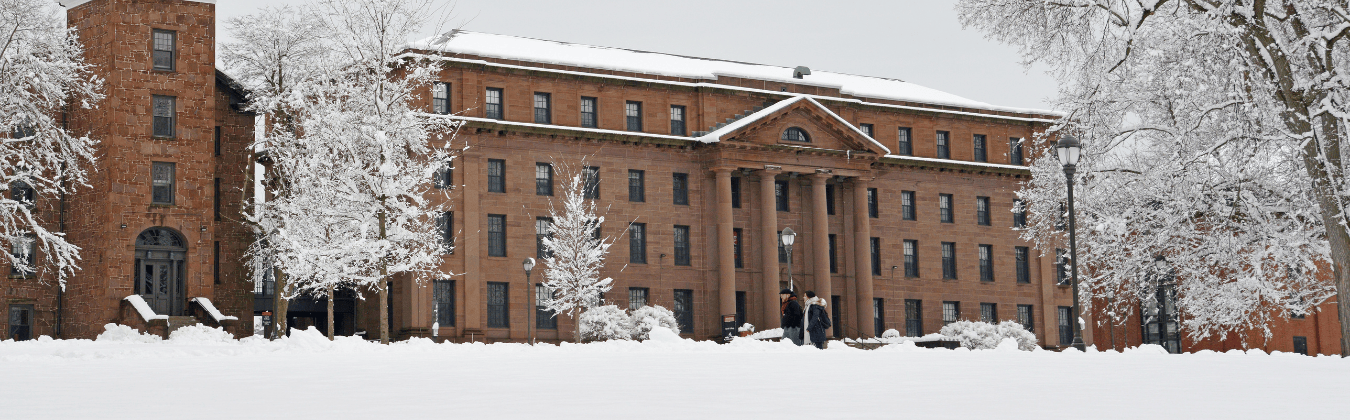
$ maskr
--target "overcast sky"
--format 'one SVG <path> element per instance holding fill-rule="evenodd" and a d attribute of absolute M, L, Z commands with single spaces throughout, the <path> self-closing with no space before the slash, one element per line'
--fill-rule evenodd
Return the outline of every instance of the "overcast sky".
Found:
<path fill-rule="evenodd" d="M 1014 48 L 985 39 L 979 31 L 962 29 L 953 8 L 955 0 L 705 0 L 661 1 L 619 0 L 445 0 L 455 8 L 445 26 L 473 31 L 793 67 L 800 65 L 821 70 L 900 79 L 994 105 L 1045 109 L 1058 84 L 1040 68 L 1024 69 Z M 304 0 L 221 0 L 216 4 L 222 39 L 230 36 L 223 19 L 257 12 L 266 5 L 302 5 Z"/>

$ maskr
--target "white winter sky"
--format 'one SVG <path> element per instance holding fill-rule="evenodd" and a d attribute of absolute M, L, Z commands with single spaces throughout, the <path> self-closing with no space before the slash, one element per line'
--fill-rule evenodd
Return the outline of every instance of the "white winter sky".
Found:
<path fill-rule="evenodd" d="M 1045 109 L 1056 92 L 1057 82 L 1044 73 L 1044 67 L 1023 68 L 1015 48 L 987 39 L 976 29 L 963 29 L 954 10 L 955 0 L 685 0 L 680 2 L 621 0 L 448 0 L 441 3 L 454 8 L 443 27 L 577 43 L 785 66 L 803 65 L 814 69 L 899 79 L 996 105 Z M 266 6 L 303 5 L 305 0 L 219 0 L 217 6 L 220 39 L 231 36 L 224 22 L 226 18 L 257 13 Z"/>

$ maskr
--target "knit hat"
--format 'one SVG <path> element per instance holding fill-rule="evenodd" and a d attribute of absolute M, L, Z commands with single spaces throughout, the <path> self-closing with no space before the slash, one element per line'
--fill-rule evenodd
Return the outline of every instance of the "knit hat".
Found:
<path fill-rule="evenodd" d="M 779 294 L 786 294 L 792 296 L 797 296 L 796 293 L 788 289 L 782 289 Z"/>

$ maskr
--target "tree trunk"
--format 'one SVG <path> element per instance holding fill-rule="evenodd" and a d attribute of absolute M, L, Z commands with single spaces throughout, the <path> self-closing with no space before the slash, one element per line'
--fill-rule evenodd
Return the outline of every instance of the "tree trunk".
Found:
<path fill-rule="evenodd" d="M 575 320 L 575 340 L 577 344 L 582 343 L 581 320 L 581 316 L 582 312 L 578 311 Z"/>
<path fill-rule="evenodd" d="M 386 278 L 387 274 L 387 263 L 381 258 L 380 265 L 380 278 L 378 287 L 379 293 L 378 297 L 380 312 L 380 336 L 381 344 L 388 344 L 390 340 L 389 321 L 389 308 L 388 301 L 389 285 Z M 386 213 L 382 211 L 378 214 L 379 226 L 379 239 L 384 240 L 386 236 Z"/>
<path fill-rule="evenodd" d="M 334 330 L 334 314 L 335 286 L 330 285 L 328 289 L 327 310 L 327 330 L 330 341 L 334 340 L 335 333 Z"/>
<path fill-rule="evenodd" d="M 285 297 L 285 288 L 286 282 L 285 273 L 279 268 L 273 268 L 274 272 L 274 305 L 272 318 L 273 320 L 273 338 L 278 338 L 287 335 L 288 331 L 287 319 L 288 307 L 288 301 Z"/>

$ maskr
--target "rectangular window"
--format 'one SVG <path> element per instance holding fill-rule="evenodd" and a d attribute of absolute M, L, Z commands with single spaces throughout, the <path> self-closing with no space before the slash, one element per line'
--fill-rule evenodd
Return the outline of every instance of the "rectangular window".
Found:
<path fill-rule="evenodd" d="M 34 205 L 36 196 L 33 188 L 23 181 L 14 181 L 9 186 L 10 194 L 10 198 L 15 201 L 21 203 L 30 208 Z"/>
<path fill-rule="evenodd" d="M 991 225 L 990 208 L 990 202 L 989 197 L 977 197 L 977 204 L 976 208 L 977 212 L 977 223 L 983 226 L 987 226 Z"/>
<path fill-rule="evenodd" d="M 533 101 L 534 107 L 534 122 L 538 124 L 551 124 L 551 94 L 549 93 L 535 92 Z"/>
<path fill-rule="evenodd" d="M 450 113 L 450 84 L 446 83 L 437 82 L 432 84 L 432 110 L 434 114 L 446 115 Z"/>
<path fill-rule="evenodd" d="M 1023 146 L 1023 142 L 1021 138 L 1014 137 L 1009 139 L 1010 149 L 1009 157 L 1010 159 L 1010 164 L 1015 165 L 1024 165 Z"/>
<path fill-rule="evenodd" d="M 1029 247 L 1015 247 L 1016 272 L 1017 278 L 1017 283 L 1030 284 L 1029 261 Z"/>
<path fill-rule="evenodd" d="M 454 212 L 443 212 L 438 219 L 438 229 L 441 235 L 443 252 L 448 253 L 453 253 L 455 235 L 454 228 Z"/>
<path fill-rule="evenodd" d="M 170 138 L 175 137 L 176 113 L 176 97 L 156 95 L 152 95 L 153 133 L 153 137 Z"/>
<path fill-rule="evenodd" d="M 442 328 L 455 326 L 455 280 L 440 279 L 434 281 L 433 299 L 435 303 L 434 309 L 436 321 Z"/>
<path fill-rule="evenodd" d="M 943 223 L 954 223 L 953 200 L 952 194 L 940 194 L 940 221 Z"/>
<path fill-rule="evenodd" d="M 867 190 L 868 210 L 869 218 L 879 218 L 878 192 L 878 188 L 868 188 Z"/>
<path fill-rule="evenodd" d="M 176 32 L 172 31 L 156 29 L 152 30 L 153 44 L 153 69 L 161 71 L 174 71 L 176 58 Z"/>
<path fill-rule="evenodd" d="M 1293 336 L 1293 352 L 1299 354 L 1304 355 L 1308 355 L 1308 347 L 1307 340 L 1306 336 Z"/>
<path fill-rule="evenodd" d="M 955 251 L 955 244 L 952 242 L 941 242 L 942 254 L 943 276 L 944 279 L 957 279 Z"/>
<path fill-rule="evenodd" d="M 639 132 L 643 131 L 642 118 L 642 103 L 635 101 L 627 101 L 625 104 L 626 128 L 629 131 L 634 131 Z"/>
<path fill-rule="evenodd" d="M 1067 218 L 1068 214 L 1067 208 L 1065 203 L 1061 202 L 1059 205 L 1059 210 L 1057 216 L 1055 227 L 1055 230 L 1059 231 L 1063 231 L 1067 229 Z"/>
<path fill-rule="evenodd" d="M 672 178 L 673 204 L 678 205 L 689 205 L 688 173 L 673 173 Z"/>
<path fill-rule="evenodd" d="M 986 136 L 981 134 L 976 134 L 973 136 L 974 154 L 974 160 L 977 162 L 987 162 Z"/>
<path fill-rule="evenodd" d="M 834 234 L 828 234 L 829 252 L 830 273 L 838 273 L 837 254 L 837 236 Z"/>
<path fill-rule="evenodd" d="M 535 314 L 536 318 L 535 322 L 538 330 L 557 330 L 557 318 L 552 310 L 547 309 L 546 305 L 553 299 L 553 292 L 546 286 L 542 284 L 535 284 Z"/>
<path fill-rule="evenodd" d="M 915 278 L 919 277 L 919 270 L 918 245 L 917 240 L 904 240 L 903 244 L 905 276 L 909 278 Z"/>
<path fill-rule="evenodd" d="M 949 132 L 945 131 L 937 131 L 936 136 L 937 158 L 950 159 L 950 145 Z"/>
<path fill-rule="evenodd" d="M 506 257 L 506 225 L 505 221 L 506 215 L 500 215 L 488 214 L 489 252 L 489 256 L 502 257 Z"/>
<path fill-rule="evenodd" d="M 1034 324 L 1034 318 L 1033 305 L 1018 304 L 1017 307 L 1017 322 L 1022 325 L 1026 331 L 1034 333 L 1035 329 Z"/>
<path fill-rule="evenodd" d="M 593 97 L 581 97 L 580 111 L 581 113 L 581 127 L 592 128 L 596 128 L 598 124 L 596 108 L 597 108 L 597 99 Z"/>
<path fill-rule="evenodd" d="M 1061 347 L 1068 347 L 1072 345 L 1074 332 L 1072 324 L 1072 307 L 1060 306 L 1058 309 L 1058 323 L 1059 343 Z"/>
<path fill-rule="evenodd" d="M 691 266 L 690 236 L 690 226 L 675 225 L 674 228 L 674 264 L 678 266 Z"/>
<path fill-rule="evenodd" d="M 630 263 L 647 264 L 646 249 L 646 236 L 645 223 L 634 223 L 630 225 L 629 233 L 630 243 Z"/>
<path fill-rule="evenodd" d="M 487 323 L 489 328 L 509 328 L 508 304 L 509 300 L 509 284 L 504 282 L 487 282 L 487 312 L 488 310 Z"/>
<path fill-rule="evenodd" d="M 984 322 L 994 324 L 998 323 L 997 308 L 996 303 L 980 303 L 981 315 L 981 321 Z"/>
<path fill-rule="evenodd" d="M 916 220 L 915 195 L 915 191 L 901 191 L 902 211 L 902 220 Z"/>
<path fill-rule="evenodd" d="M 536 163 L 536 195 L 547 196 L 553 196 L 553 165 L 548 163 Z"/>
<path fill-rule="evenodd" d="M 681 136 L 686 135 L 685 106 L 673 105 L 670 108 L 670 112 L 671 124 L 670 129 L 672 135 Z"/>
<path fill-rule="evenodd" d="M 549 217 L 537 217 L 536 222 L 536 249 L 537 247 L 536 258 L 543 260 L 551 255 L 545 243 L 545 239 L 551 239 L 553 234 L 552 229 L 553 220 Z"/>
<path fill-rule="evenodd" d="M 912 139 L 911 135 L 912 131 L 911 128 L 905 127 L 898 128 L 898 149 L 894 152 L 898 155 L 907 156 L 913 156 Z"/>
<path fill-rule="evenodd" d="M 221 284 L 220 265 L 221 250 L 220 241 L 214 241 L 213 244 L 213 283 L 216 284 Z"/>
<path fill-rule="evenodd" d="M 175 163 L 169 162 L 152 162 L 152 204 L 159 204 L 172 205 L 175 201 Z"/>
<path fill-rule="evenodd" d="M 739 228 L 733 228 L 733 247 L 735 267 L 738 268 L 744 268 L 744 264 L 742 247 L 743 239 L 743 229 Z"/>
<path fill-rule="evenodd" d="M 782 212 L 789 212 L 789 200 L 788 193 L 789 183 L 785 180 L 775 180 L 775 196 L 776 210 Z"/>
<path fill-rule="evenodd" d="M 693 304 L 693 291 L 686 289 L 674 289 L 674 314 L 679 325 L 679 328 L 682 333 L 693 334 L 694 311 Z"/>
<path fill-rule="evenodd" d="M 844 327 L 840 324 L 842 321 L 842 313 L 841 309 L 842 305 L 842 301 L 841 296 L 833 295 L 830 303 L 832 315 L 832 319 L 835 325 L 833 328 L 834 333 L 834 337 L 840 339 L 844 337 Z"/>
<path fill-rule="evenodd" d="M 1056 281 L 1058 285 L 1067 285 L 1069 280 L 1068 267 L 1068 256 L 1066 250 L 1057 248 L 1055 251 L 1056 257 L 1055 261 Z"/>
<path fill-rule="evenodd" d="M 782 231 L 777 231 L 777 239 L 778 259 L 779 263 L 788 263 L 788 255 L 785 246 L 782 241 Z"/>
<path fill-rule="evenodd" d="M 500 88 L 489 88 L 486 88 L 485 118 L 491 119 L 504 120 L 504 108 L 503 103 L 504 91 Z"/>
<path fill-rule="evenodd" d="M 600 183 L 600 168 L 593 166 L 588 166 L 585 168 L 584 185 L 584 190 L 583 194 L 586 199 L 599 199 Z"/>
<path fill-rule="evenodd" d="M 1023 200 L 1019 199 L 1015 199 L 1013 209 L 1013 228 L 1026 228 L 1026 206 Z"/>
<path fill-rule="evenodd" d="M 505 161 L 501 159 L 488 159 L 488 192 L 501 193 L 505 193 L 505 186 L 504 173 Z"/>
<path fill-rule="evenodd" d="M 736 299 L 736 321 L 738 327 L 745 324 L 747 311 L 746 304 L 747 299 L 746 292 L 742 291 L 735 291 Z"/>
<path fill-rule="evenodd" d="M 214 129 L 213 143 L 214 145 L 214 156 L 222 156 L 222 147 L 221 142 L 222 130 L 220 126 L 215 126 Z"/>
<path fill-rule="evenodd" d="M 881 337 L 885 329 L 884 298 L 873 298 L 874 320 L 874 336 Z"/>
<path fill-rule="evenodd" d="M 644 287 L 631 287 L 628 289 L 629 303 L 629 310 L 636 310 L 648 305 L 649 289 Z"/>
<path fill-rule="evenodd" d="M 22 262 L 22 265 L 11 264 L 10 271 L 10 276 L 26 276 L 35 273 L 36 255 L 36 238 L 31 236 L 20 236 L 13 241 L 10 248 L 10 253 L 12 260 Z"/>
<path fill-rule="evenodd" d="M 880 238 L 875 237 L 870 238 L 871 264 L 872 276 L 881 276 L 881 247 Z"/>
<path fill-rule="evenodd" d="M 980 275 L 981 281 L 990 282 L 994 281 L 994 274 L 992 258 L 992 245 L 982 244 L 978 246 L 979 252 L 979 259 Z"/>
<path fill-rule="evenodd" d="M 835 184 L 826 184 L 826 206 L 828 215 L 836 215 L 835 202 Z"/>
<path fill-rule="evenodd" d="M 221 212 L 221 178 L 214 178 L 213 193 L 213 205 L 214 221 L 222 221 Z"/>
<path fill-rule="evenodd" d="M 905 299 L 906 330 L 905 335 L 908 337 L 920 337 L 923 335 L 922 324 L 922 301 L 915 299 Z"/>
<path fill-rule="evenodd" d="M 859 130 L 869 137 L 874 137 L 874 128 L 873 124 L 863 123 L 859 125 Z"/>
<path fill-rule="evenodd" d="M 732 204 L 733 208 L 741 208 L 741 177 L 731 177 L 731 193 Z"/>
<path fill-rule="evenodd" d="M 453 188 L 453 169 L 451 161 L 447 160 L 441 164 L 433 178 L 433 187 L 439 189 Z"/>
<path fill-rule="evenodd" d="M 942 318 L 944 326 L 951 323 L 958 321 L 960 317 L 960 306 L 959 302 L 951 301 L 944 301 L 942 305 Z"/>
<path fill-rule="evenodd" d="M 634 202 L 645 202 L 645 172 L 642 170 L 628 170 L 629 190 L 629 201 Z"/>
<path fill-rule="evenodd" d="M 13 304 L 8 306 L 8 339 L 15 341 L 26 341 L 32 339 L 32 331 L 33 305 L 25 305 Z"/>

